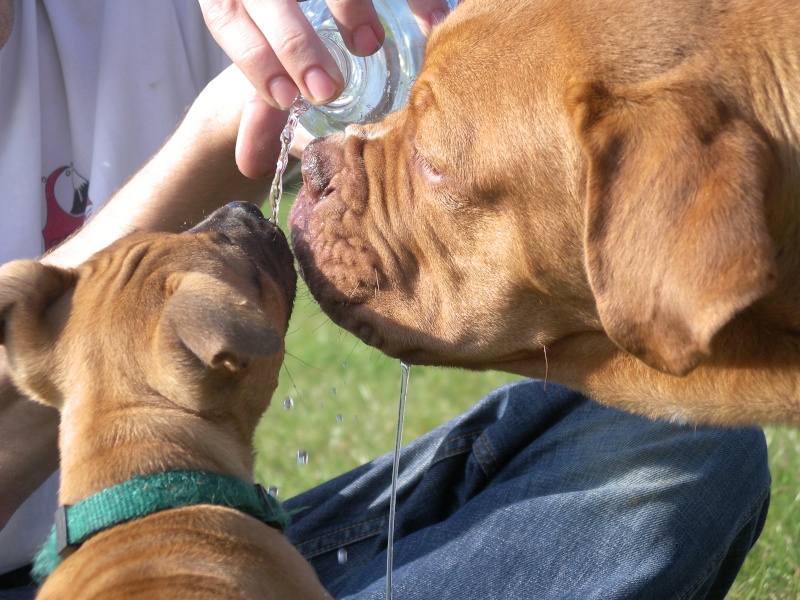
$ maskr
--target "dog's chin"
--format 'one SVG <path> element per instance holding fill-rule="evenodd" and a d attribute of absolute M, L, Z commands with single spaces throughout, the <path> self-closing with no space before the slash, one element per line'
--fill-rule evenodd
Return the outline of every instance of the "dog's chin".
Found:
<path fill-rule="evenodd" d="M 417 332 L 408 331 L 389 317 L 378 313 L 365 304 L 344 303 L 336 302 L 323 296 L 315 296 L 323 310 L 335 324 L 350 332 L 366 344 L 379 350 L 388 356 L 402 360 L 409 363 L 417 364 L 430 358 L 423 341 Z"/>

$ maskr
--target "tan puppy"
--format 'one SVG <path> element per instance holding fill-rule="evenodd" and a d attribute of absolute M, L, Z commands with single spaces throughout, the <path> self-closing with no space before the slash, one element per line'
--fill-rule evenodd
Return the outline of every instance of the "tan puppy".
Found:
<path fill-rule="evenodd" d="M 5 345 L 14 381 L 25 394 L 62 410 L 60 504 L 69 506 L 133 477 L 178 469 L 234 476 L 252 484 L 253 461 L 252 434 L 275 389 L 283 356 L 283 341 L 294 297 L 296 276 L 285 236 L 252 205 L 237 202 L 221 209 L 191 231 L 180 235 L 137 233 L 119 241 L 74 270 L 64 270 L 32 261 L 16 261 L 0 267 L 0 341 Z M 164 511 L 97 533 L 66 558 L 46 581 L 39 596 L 46 598 L 328 598 L 311 568 L 279 531 L 238 510 L 221 506 L 202 505 Z"/>
<path fill-rule="evenodd" d="M 355 127 L 309 146 L 304 155 L 304 187 L 291 214 L 293 241 L 305 280 L 331 319 L 382 351 L 411 363 L 500 370 L 562 382 L 603 402 L 649 416 L 727 424 L 777 422 L 800 424 L 800 36 L 800 3 L 794 1 L 622 0 L 466 0 L 432 33 L 425 63 L 406 108 L 375 125 Z"/>

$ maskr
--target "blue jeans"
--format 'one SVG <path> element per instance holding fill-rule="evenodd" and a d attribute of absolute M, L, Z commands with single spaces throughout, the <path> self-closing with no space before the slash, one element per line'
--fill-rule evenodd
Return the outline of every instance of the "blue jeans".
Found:
<path fill-rule="evenodd" d="M 394 551 L 393 590 L 396 599 L 544 599 L 723 598 L 764 525 L 768 506 L 770 481 L 765 440 L 761 430 L 680 426 L 647 420 L 601 406 L 561 386 L 525 380 L 495 390 L 466 413 L 405 447 L 402 454 Z M 286 533 L 315 567 L 322 581 L 336 598 L 384 598 L 387 526 L 392 457 L 387 455 L 285 502 L 288 509 L 302 509 Z"/>
<path fill-rule="evenodd" d="M 402 449 L 393 576 L 395 597 L 399 600 L 432 599 L 598 599 L 723 598 L 763 526 L 767 511 L 770 481 L 765 440 L 760 430 L 682 427 L 644 419 L 601 406 L 561 386 L 525 380 L 495 390 L 469 411 Z M 336 598 L 384 598 L 387 525 L 392 456 L 387 455 L 285 502 L 288 510 L 301 509 L 286 533 L 315 567 L 322 581 Z M 0 597 L 31 598 L 32 589 L 17 595 L 0 589 Z"/>

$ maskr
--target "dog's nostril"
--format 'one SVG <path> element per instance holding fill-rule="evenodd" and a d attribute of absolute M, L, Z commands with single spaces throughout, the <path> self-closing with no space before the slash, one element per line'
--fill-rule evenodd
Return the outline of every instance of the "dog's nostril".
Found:
<path fill-rule="evenodd" d="M 318 139 L 311 142 L 303 153 L 302 168 L 301 170 L 304 184 L 310 193 L 312 198 L 319 199 L 327 193 L 332 176 L 333 170 L 329 164 L 324 160 L 324 139 Z"/>

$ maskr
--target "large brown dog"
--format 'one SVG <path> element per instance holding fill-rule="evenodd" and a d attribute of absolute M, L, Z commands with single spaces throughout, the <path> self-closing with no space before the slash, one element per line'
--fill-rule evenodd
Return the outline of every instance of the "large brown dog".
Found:
<path fill-rule="evenodd" d="M 727 424 L 782 422 L 800 424 L 800 41 L 800 3 L 789 0 L 659 0 L 466 0 L 431 35 L 423 68 L 406 107 L 376 125 L 358 126 L 310 145 L 304 154 L 304 187 L 291 213 L 292 236 L 302 273 L 314 295 L 334 321 L 386 353 L 412 363 L 500 370 L 562 382 L 608 404 L 654 417 Z"/>
<path fill-rule="evenodd" d="M 64 270 L 32 261 L 15 261 L 0 268 L 0 341 L 5 345 L 14 382 L 28 395 L 62 410 L 60 504 L 69 506 L 136 476 L 179 470 L 226 475 L 253 483 L 252 434 L 276 387 L 283 354 L 283 341 L 295 293 L 296 276 L 286 238 L 253 205 L 237 203 L 224 207 L 189 232 L 180 235 L 139 233 L 122 239 L 74 270 Z M 162 511 L 106 530 L 87 540 L 53 572 L 40 592 L 42 598 L 329 598 L 310 567 L 280 532 L 247 514 L 225 506 L 199 505 Z"/>

